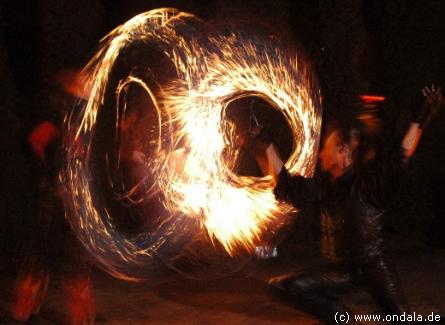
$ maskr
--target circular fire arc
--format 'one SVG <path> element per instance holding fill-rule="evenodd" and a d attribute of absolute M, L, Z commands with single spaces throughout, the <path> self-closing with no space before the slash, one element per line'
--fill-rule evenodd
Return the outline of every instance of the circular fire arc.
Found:
<path fill-rule="evenodd" d="M 294 150 L 286 164 L 289 171 L 307 176 L 312 173 L 315 165 L 321 118 L 319 91 L 304 72 L 305 62 L 280 50 L 268 40 L 257 37 L 249 38 L 241 32 L 206 37 L 198 28 L 200 22 L 195 16 L 170 9 L 158 9 L 139 15 L 117 28 L 104 38 L 102 47 L 85 69 L 85 85 L 90 95 L 80 110 L 75 111 L 67 121 L 66 147 L 67 151 L 67 163 L 60 176 L 65 189 L 64 197 L 68 218 L 72 227 L 85 247 L 110 274 L 127 279 L 144 279 L 159 257 L 163 260 L 177 254 L 185 254 L 193 242 L 206 238 L 224 248 L 228 256 L 235 256 L 241 250 L 252 251 L 263 239 L 265 234 L 285 224 L 292 207 L 275 200 L 268 177 L 258 178 L 235 175 L 222 156 L 236 157 L 238 150 L 226 135 L 232 131 L 224 120 L 224 110 L 235 94 L 256 94 L 270 102 L 285 116 L 296 140 Z M 144 186 L 145 180 L 125 194 L 130 198 L 136 191 L 142 200 L 154 191 L 159 192 L 168 213 L 157 229 L 131 237 L 121 234 L 113 224 L 111 214 L 97 199 L 93 172 L 90 164 L 94 135 L 102 130 L 96 129 L 98 111 L 111 108 L 104 106 L 104 98 L 112 69 L 123 49 L 141 42 L 149 42 L 158 46 L 175 67 L 177 78 L 162 87 L 162 91 L 153 92 L 143 79 L 130 75 L 119 83 L 116 93 L 118 98 L 128 85 L 134 83 L 142 87 L 154 103 L 158 112 L 160 133 L 168 137 L 169 141 L 158 138 L 155 159 L 145 161 L 147 172 L 157 179 L 156 188 Z M 118 106 L 116 116 L 124 109 Z"/>

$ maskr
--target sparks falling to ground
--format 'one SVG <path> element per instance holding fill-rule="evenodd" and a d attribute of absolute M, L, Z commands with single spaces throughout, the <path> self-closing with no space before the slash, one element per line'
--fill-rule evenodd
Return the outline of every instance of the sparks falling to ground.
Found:
<path fill-rule="evenodd" d="M 205 33 L 204 23 L 194 16 L 172 9 L 157 9 L 137 16 L 115 29 L 103 39 L 101 48 L 83 71 L 86 99 L 66 119 L 67 133 L 65 139 L 67 158 L 60 177 L 64 190 L 64 199 L 70 224 L 85 247 L 96 259 L 100 266 L 114 276 L 133 280 L 142 279 L 156 260 L 174 259 L 177 255 L 184 255 L 193 242 L 207 240 L 210 247 L 222 247 L 227 256 L 235 256 L 241 252 L 250 252 L 271 233 L 286 223 L 292 208 L 275 200 L 269 177 L 240 176 L 233 171 L 232 164 L 239 154 L 234 127 L 225 116 L 227 106 L 233 99 L 253 94 L 268 102 L 285 117 L 295 139 L 295 144 L 286 166 L 290 172 L 310 176 L 313 172 L 317 155 L 321 116 L 319 91 L 313 84 L 309 67 L 300 57 L 281 48 L 271 39 L 238 31 Z M 151 152 L 142 152 L 141 165 L 145 174 L 136 185 L 124 190 L 115 177 L 108 175 L 116 200 L 126 200 L 136 205 L 155 195 L 160 197 L 165 210 L 155 228 L 136 236 L 123 235 L 113 224 L 112 212 L 101 198 L 94 172 L 95 137 L 99 134 L 98 119 L 103 110 L 114 113 L 116 130 L 121 129 L 127 112 L 126 97 L 131 86 L 138 86 L 150 100 L 156 114 L 155 135 L 150 134 L 142 147 Z M 140 75 L 136 66 L 114 84 L 115 106 L 109 107 L 106 98 L 111 86 L 111 77 L 120 59 L 129 48 L 139 44 L 154 46 L 163 54 L 174 68 L 175 77 L 167 83 L 159 84 Z M 117 149 L 116 159 L 109 165 L 118 169 L 121 158 Z M 112 152 L 106 152 L 107 160 L 112 156 Z"/>

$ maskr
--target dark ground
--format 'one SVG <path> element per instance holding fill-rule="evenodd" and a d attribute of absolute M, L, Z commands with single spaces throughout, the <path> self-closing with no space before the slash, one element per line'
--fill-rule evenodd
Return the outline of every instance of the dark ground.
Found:
<path fill-rule="evenodd" d="M 199 281 L 187 279 L 175 274 L 167 274 L 144 283 L 130 283 L 113 278 L 99 270 L 94 270 L 93 277 L 97 307 L 97 324 L 317 324 L 317 321 L 295 307 L 281 295 L 266 284 L 267 279 L 273 276 L 295 271 L 318 262 L 313 253 L 298 246 L 287 245 L 286 250 L 277 259 L 263 262 L 263 265 L 249 275 L 238 275 L 218 280 Z M 394 258 L 412 311 L 425 316 L 433 313 L 445 312 L 445 250 L 431 249 L 421 244 L 411 241 L 395 239 L 391 243 L 391 254 Z M 39 315 L 33 317 L 28 324 L 58 324 L 63 317 L 62 292 L 56 276 L 50 284 L 49 294 Z M 352 310 L 358 313 L 379 313 L 378 308 L 367 294 L 360 289 L 344 296 L 345 300 Z M 14 277 L 13 273 L 4 271 L 1 278 L 0 305 L 2 314 L 1 324 L 20 324 L 6 319 L 4 315 L 9 295 L 8 289 Z"/>

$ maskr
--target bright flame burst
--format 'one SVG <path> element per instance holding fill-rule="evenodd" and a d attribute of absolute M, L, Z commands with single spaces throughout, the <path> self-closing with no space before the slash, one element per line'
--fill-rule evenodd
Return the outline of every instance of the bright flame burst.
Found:
<path fill-rule="evenodd" d="M 285 223 L 286 217 L 292 210 L 291 206 L 275 201 L 269 177 L 259 178 L 236 175 L 229 166 L 239 152 L 233 144 L 233 131 L 225 116 L 225 108 L 234 97 L 249 93 L 263 98 L 284 115 L 294 135 L 295 146 L 286 166 L 290 172 L 309 176 L 314 171 L 321 119 L 319 90 L 312 88 L 310 74 L 305 63 L 279 48 L 270 39 L 236 32 L 207 35 L 196 26 L 203 23 L 192 15 L 171 9 L 159 9 L 138 15 L 114 30 L 104 39 L 102 47 L 84 70 L 84 82 L 89 94 L 88 100 L 67 119 L 67 164 L 61 174 L 61 180 L 64 186 L 68 219 L 85 247 L 109 273 L 122 278 L 135 279 L 143 277 L 137 269 L 153 262 L 155 255 L 171 249 L 174 241 L 176 253 L 185 243 L 174 239 L 188 229 L 184 224 L 194 222 L 200 225 L 192 231 L 204 231 L 213 243 L 220 243 L 229 255 L 234 255 L 242 248 L 250 252 L 263 238 L 265 234 Z M 128 198 L 138 191 L 143 193 L 142 197 L 148 197 L 155 192 L 160 193 L 168 212 L 158 229 L 134 238 L 127 238 L 116 230 L 105 205 L 96 194 L 91 160 L 94 134 L 101 132 L 95 127 L 99 111 L 111 108 L 103 106 L 110 76 L 119 56 L 126 49 L 135 44 L 144 42 L 156 45 L 175 67 L 177 79 L 155 92 L 144 80 L 132 74 L 121 80 L 115 94 L 119 99 L 130 84 L 137 84 L 145 90 L 153 102 L 158 116 L 159 138 L 152 139 L 156 144 L 155 158 L 146 162 L 146 172 L 157 179 L 153 187 L 138 186 L 127 193 Z M 187 240 L 192 241 L 196 234 L 188 234 Z M 118 106 L 115 111 L 123 110 Z"/>

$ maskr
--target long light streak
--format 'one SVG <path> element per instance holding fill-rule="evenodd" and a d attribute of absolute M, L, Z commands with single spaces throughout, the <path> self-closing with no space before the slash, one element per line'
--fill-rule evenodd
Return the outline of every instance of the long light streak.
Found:
<path fill-rule="evenodd" d="M 230 166 L 239 153 L 232 136 L 233 131 L 225 115 L 227 106 L 233 98 L 253 94 L 262 98 L 283 114 L 293 133 L 295 145 L 286 165 L 290 172 L 310 176 L 314 171 L 320 131 L 321 115 L 319 90 L 314 85 L 307 62 L 293 53 L 280 48 L 269 39 L 240 32 L 206 34 L 198 28 L 202 22 L 193 15 L 166 8 L 140 14 L 114 30 L 102 40 L 101 48 L 83 71 L 85 87 L 90 97 L 66 119 L 66 164 L 60 175 L 68 219 L 85 248 L 95 257 L 101 267 L 114 276 L 131 280 L 142 279 L 160 254 L 168 256 L 184 253 L 188 244 L 198 238 L 208 238 L 209 245 L 221 245 L 229 256 L 235 256 L 242 251 L 251 252 L 264 237 L 284 224 L 294 208 L 275 199 L 269 176 L 260 178 L 236 175 Z M 131 238 L 116 230 L 106 205 L 97 193 L 92 157 L 95 147 L 94 136 L 102 131 L 96 127 L 100 110 L 115 110 L 118 128 L 119 116 L 126 106 L 107 107 L 105 98 L 111 75 L 120 55 L 133 45 L 146 43 L 156 45 L 175 68 L 176 79 L 158 89 L 152 89 L 143 78 L 130 74 L 119 82 L 115 90 L 118 104 L 130 85 L 137 85 L 144 89 L 153 103 L 157 113 L 158 137 L 149 140 L 156 143 L 154 157 L 145 163 L 146 171 L 155 182 L 146 187 L 143 182 L 120 197 L 133 197 L 136 191 L 142 199 L 156 193 L 162 198 L 166 211 L 158 228 Z"/>

